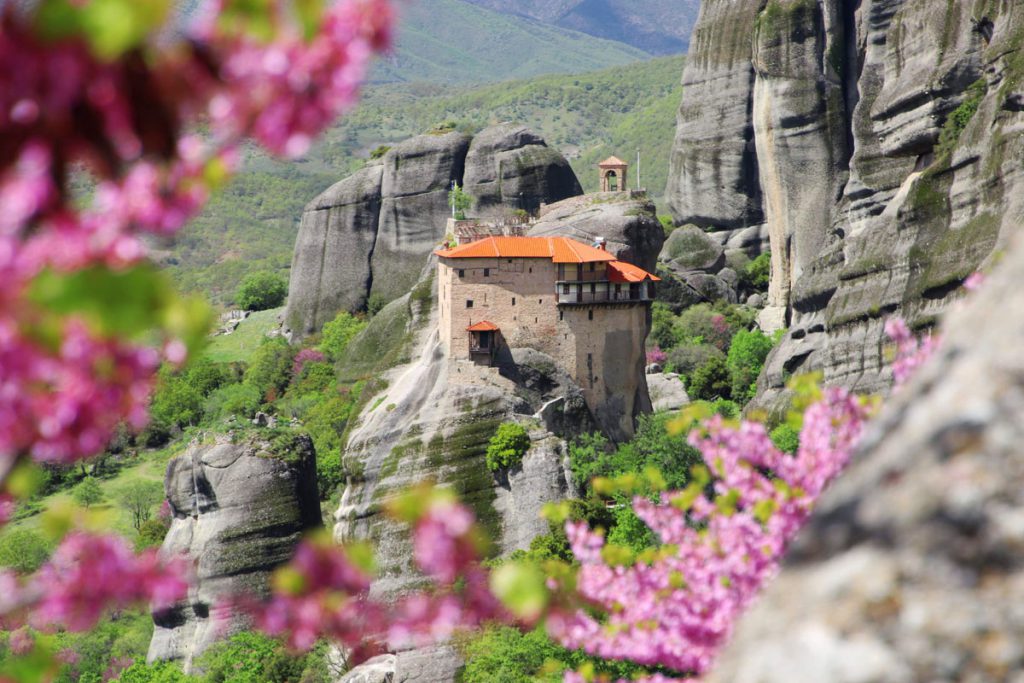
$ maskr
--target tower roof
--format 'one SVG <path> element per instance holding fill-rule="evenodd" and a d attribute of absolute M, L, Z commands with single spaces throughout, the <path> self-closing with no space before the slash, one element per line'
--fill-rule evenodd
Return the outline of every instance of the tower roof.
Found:
<path fill-rule="evenodd" d="M 481 321 L 466 328 L 467 331 L 476 332 L 498 331 L 501 329 L 496 325 L 488 321 Z"/>
<path fill-rule="evenodd" d="M 617 283 L 628 283 L 641 282 L 648 279 L 655 282 L 659 281 L 662 279 L 648 272 L 643 269 L 624 261 L 613 261 L 608 264 L 608 278 L 610 282 Z"/>
<path fill-rule="evenodd" d="M 599 167 L 609 167 L 628 166 L 628 163 L 622 160 L 615 156 L 610 156 L 610 157 L 599 163 Z"/>

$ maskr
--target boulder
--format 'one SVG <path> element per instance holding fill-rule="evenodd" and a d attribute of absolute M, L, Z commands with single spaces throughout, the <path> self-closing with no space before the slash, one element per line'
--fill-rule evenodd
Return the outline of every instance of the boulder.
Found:
<path fill-rule="evenodd" d="M 872 422 L 850 467 L 824 496 L 777 578 L 740 624 L 709 681 L 763 683 L 802 681 L 972 681 L 980 683 L 1020 680 L 1024 659 L 1019 637 L 1024 627 L 1024 464 L 1019 446 L 1024 440 L 1024 362 L 1018 343 L 1024 332 L 1024 247 L 1019 240 L 985 286 L 953 309 L 941 327 L 942 345 L 932 360 L 887 401 L 881 414 Z"/>
<path fill-rule="evenodd" d="M 713 274 L 725 267 L 726 260 L 723 247 L 702 230 L 694 225 L 687 225 L 674 230 L 665 241 L 659 256 L 660 260 L 671 264 L 672 270 L 685 271 L 702 271 Z"/>
<path fill-rule="evenodd" d="M 321 524 L 316 475 L 316 458 L 311 440 L 305 434 L 296 434 L 287 452 L 278 452 L 256 432 L 233 437 L 222 435 L 202 443 L 194 442 L 185 454 L 169 462 L 165 478 L 165 492 L 174 518 L 160 551 L 163 556 L 185 555 L 196 561 L 196 579 L 186 599 L 167 611 L 154 614 L 155 627 L 147 661 L 178 660 L 190 671 L 193 660 L 217 640 L 248 625 L 220 602 L 236 595 L 267 596 L 271 571 L 289 560 L 303 535 Z"/>
<path fill-rule="evenodd" d="M 690 400 L 688 396 L 683 383 L 679 375 L 674 373 L 657 373 L 648 375 L 647 381 L 653 408 L 655 412 L 670 411 L 675 411 L 689 404 Z"/>
<path fill-rule="evenodd" d="M 555 202 L 584 193 L 567 160 L 556 150 L 549 148 L 543 138 L 523 126 L 505 123 L 487 128 L 472 138 L 465 164 L 464 190 L 475 199 L 473 213 L 484 217 L 490 213 L 519 209 L 535 214 L 542 202 Z"/>
<path fill-rule="evenodd" d="M 588 195 L 572 198 L 543 207 L 539 220 L 528 231 L 529 236 L 567 236 L 591 245 L 598 238 L 604 238 L 608 250 L 621 260 L 632 263 L 653 273 L 656 269 L 658 256 L 665 240 L 663 228 L 657 218 L 655 205 L 643 197 L 633 197 L 626 193 L 616 194 Z"/>

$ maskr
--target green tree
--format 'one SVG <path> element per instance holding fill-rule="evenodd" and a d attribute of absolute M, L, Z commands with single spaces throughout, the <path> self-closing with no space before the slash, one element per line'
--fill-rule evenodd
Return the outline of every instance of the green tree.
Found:
<path fill-rule="evenodd" d="M 271 402 L 283 394 L 292 377 L 293 360 L 295 351 L 284 338 L 277 337 L 267 339 L 255 350 L 244 376 L 244 383 L 255 388 L 264 402 Z"/>
<path fill-rule="evenodd" d="M 136 531 L 140 531 L 142 525 L 152 517 L 153 508 L 164 500 L 164 492 L 161 484 L 149 481 L 134 481 L 120 487 L 116 493 L 118 505 L 130 514 L 132 521 L 132 526 Z"/>
<path fill-rule="evenodd" d="M 712 358 L 695 370 L 690 377 L 686 387 L 690 398 L 712 401 L 719 398 L 731 398 L 731 377 L 724 359 L 719 358 Z"/>
<path fill-rule="evenodd" d="M 733 338 L 726 359 L 726 363 L 730 376 L 732 398 L 739 402 L 744 403 L 753 398 L 756 392 L 756 381 L 773 346 L 773 340 L 758 330 L 740 330 Z"/>
<path fill-rule="evenodd" d="M 530 447 L 530 439 L 527 430 L 519 424 L 507 422 L 501 424 L 489 442 L 486 453 L 486 461 L 488 468 L 492 471 L 509 468 L 518 464 Z"/>
<path fill-rule="evenodd" d="M 350 341 L 366 327 L 366 322 L 344 311 L 336 316 L 333 320 L 326 323 L 323 328 L 321 342 L 318 348 L 329 360 L 336 361 L 341 358 Z"/>
<path fill-rule="evenodd" d="M 181 428 L 199 423 L 203 414 L 203 394 L 191 384 L 186 373 L 177 372 L 169 366 L 163 366 L 159 372 L 157 386 L 151 402 L 150 415 L 155 422 L 168 428 Z"/>
<path fill-rule="evenodd" d="M 73 498 L 76 504 L 87 509 L 92 506 L 104 500 L 105 496 L 97 480 L 93 477 L 85 477 L 75 488 L 73 492 Z"/>
<path fill-rule="evenodd" d="M 135 544 L 137 550 L 142 550 L 153 547 L 159 547 L 163 542 L 169 529 L 169 525 L 158 518 L 153 518 L 142 523 L 139 529 L 139 534 Z"/>
<path fill-rule="evenodd" d="M 795 428 L 787 423 L 783 423 L 770 432 L 770 437 L 774 445 L 780 450 L 794 455 L 799 447 L 799 431 Z"/>
<path fill-rule="evenodd" d="M 242 632 L 234 635 L 226 641 L 213 645 L 199 660 L 199 669 L 205 670 L 204 683 L 294 683 L 305 679 L 303 675 L 309 666 L 308 658 L 316 655 L 301 657 L 291 656 L 281 642 L 255 632 Z"/>
<path fill-rule="evenodd" d="M 158 662 L 148 665 L 144 661 L 140 661 L 123 670 L 117 679 L 118 683 L 198 683 L 198 679 L 183 673 L 176 663 L 168 662 Z"/>
<path fill-rule="evenodd" d="M 466 217 L 465 211 L 471 208 L 474 200 L 472 196 L 465 192 L 463 188 L 456 184 L 449 192 L 448 197 L 448 204 L 454 211 L 456 220 L 464 220 Z"/>
<path fill-rule="evenodd" d="M 248 384 L 231 384 L 222 387 L 213 392 L 204 403 L 204 413 L 208 421 L 216 419 L 222 419 L 232 415 L 238 416 L 250 420 L 258 410 L 262 402 L 263 396 L 255 386 Z"/>
<path fill-rule="evenodd" d="M 770 254 L 764 252 L 748 263 L 745 269 L 741 274 L 741 278 L 745 287 L 761 292 L 767 292 L 770 280 L 771 263 Z"/>
<path fill-rule="evenodd" d="M 34 572 L 48 559 L 52 549 L 46 539 L 38 533 L 28 529 L 9 529 L 0 538 L 0 567 L 14 570 L 21 573 Z"/>
<path fill-rule="evenodd" d="M 240 285 L 235 296 L 235 304 L 245 310 L 259 311 L 274 308 L 283 304 L 287 295 L 287 282 L 278 274 L 267 271 L 261 271 L 247 275 Z"/>

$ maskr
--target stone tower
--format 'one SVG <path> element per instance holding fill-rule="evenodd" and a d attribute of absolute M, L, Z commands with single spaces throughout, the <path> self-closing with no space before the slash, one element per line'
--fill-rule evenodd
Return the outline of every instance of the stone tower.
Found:
<path fill-rule="evenodd" d="M 628 163 L 614 156 L 613 155 L 599 164 L 601 184 L 600 185 L 602 192 L 608 192 L 625 191 L 629 188 L 627 187 L 628 169 Z"/>

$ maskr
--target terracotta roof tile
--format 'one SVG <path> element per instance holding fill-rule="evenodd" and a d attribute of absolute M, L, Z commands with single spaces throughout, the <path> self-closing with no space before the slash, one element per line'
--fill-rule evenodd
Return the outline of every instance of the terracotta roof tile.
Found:
<path fill-rule="evenodd" d="M 549 258 L 555 263 L 581 263 L 614 261 L 615 257 L 605 250 L 592 247 L 567 237 L 514 237 L 492 236 L 449 249 L 434 251 L 439 256 L 445 258 Z"/>
<path fill-rule="evenodd" d="M 467 331 L 475 332 L 494 331 L 498 331 L 501 329 L 494 324 L 488 321 L 481 321 L 466 328 Z"/>
<path fill-rule="evenodd" d="M 608 264 L 608 278 L 610 282 L 641 282 L 648 279 L 655 282 L 660 281 L 660 278 L 632 264 L 621 261 L 613 261 Z"/>
<path fill-rule="evenodd" d="M 612 156 L 599 163 L 599 167 L 612 166 L 622 166 L 629 165 L 624 161 L 615 156 Z"/>

